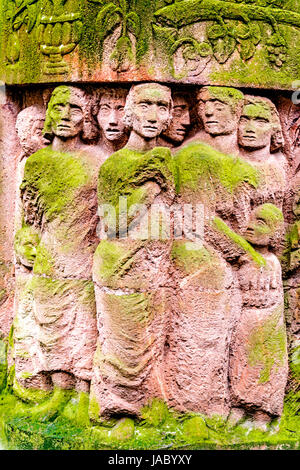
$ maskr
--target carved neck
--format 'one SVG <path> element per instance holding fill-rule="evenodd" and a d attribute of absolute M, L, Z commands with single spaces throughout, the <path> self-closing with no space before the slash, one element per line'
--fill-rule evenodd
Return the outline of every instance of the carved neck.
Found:
<path fill-rule="evenodd" d="M 237 134 L 235 131 L 234 133 L 226 135 L 222 135 L 214 136 L 209 135 L 210 141 L 213 146 L 217 149 L 223 153 L 228 154 L 233 154 L 231 153 L 238 154 L 239 150 L 237 142 Z"/>
<path fill-rule="evenodd" d="M 241 153 L 243 157 L 250 161 L 256 162 L 260 162 L 265 161 L 271 156 L 269 151 L 266 146 L 263 148 L 250 150 L 252 149 L 241 149 Z"/>
<path fill-rule="evenodd" d="M 55 136 L 52 143 L 52 149 L 56 151 L 65 152 L 69 152 L 75 150 L 76 150 L 82 146 L 82 144 L 79 136 L 78 135 L 73 137 L 65 139 Z"/>
<path fill-rule="evenodd" d="M 104 138 L 103 140 L 102 147 L 105 154 L 110 155 L 124 147 L 126 140 L 126 138 L 125 138 L 121 140 L 112 142 Z"/>
<path fill-rule="evenodd" d="M 146 139 L 138 134 L 134 131 L 131 131 L 131 133 L 128 142 L 126 146 L 127 149 L 139 151 L 147 151 L 152 149 L 157 146 L 157 137 L 150 139 Z"/>

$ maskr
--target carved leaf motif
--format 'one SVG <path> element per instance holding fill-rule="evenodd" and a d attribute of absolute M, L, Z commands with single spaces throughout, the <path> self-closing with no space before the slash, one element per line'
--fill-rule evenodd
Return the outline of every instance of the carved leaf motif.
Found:
<path fill-rule="evenodd" d="M 82 36 L 83 24 L 81 21 L 75 21 L 71 26 L 71 37 L 70 41 L 72 41 L 72 43 L 78 44 L 80 41 Z"/>
<path fill-rule="evenodd" d="M 244 40 L 240 42 L 239 49 L 240 55 L 243 60 L 247 60 L 251 58 L 255 54 L 256 48 L 251 39 L 247 39 L 249 40 Z"/>
<path fill-rule="evenodd" d="M 229 36 L 225 36 L 225 37 L 214 41 L 210 41 L 212 42 L 212 47 L 214 56 L 219 63 L 225 63 L 228 59 L 233 53 L 235 49 L 236 45 L 236 43 L 235 39 Z"/>
<path fill-rule="evenodd" d="M 26 11 L 23 11 L 22 14 L 18 15 L 15 19 L 13 23 L 13 30 L 17 31 L 17 30 L 21 28 L 21 27 L 25 22 L 26 15 Z"/>
<path fill-rule="evenodd" d="M 103 40 L 109 33 L 113 32 L 116 27 L 121 23 L 120 13 L 118 7 L 112 3 L 107 4 L 99 13 L 97 17 L 96 23 L 99 33 L 100 38 Z"/>
<path fill-rule="evenodd" d="M 65 22 L 62 26 L 62 44 L 66 45 L 67 44 L 71 41 L 72 35 L 72 28 L 71 23 Z"/>
<path fill-rule="evenodd" d="M 27 24 L 27 32 L 30 33 L 34 27 L 36 23 L 37 17 L 37 4 L 27 5 L 27 15 L 28 19 Z"/>
<path fill-rule="evenodd" d="M 139 35 L 140 29 L 140 20 L 138 16 L 135 12 L 130 12 L 126 17 L 128 23 L 128 27 L 129 31 L 137 37 Z"/>
<path fill-rule="evenodd" d="M 106 2 L 105 0 L 89 0 L 90 2 L 98 5 L 103 6 L 107 3 Z"/>
<path fill-rule="evenodd" d="M 18 37 L 17 33 L 12 33 L 14 34 L 11 34 L 8 40 L 7 48 L 7 52 L 6 55 L 9 62 L 13 64 L 17 62 L 19 60 L 20 52 L 20 46 Z"/>
<path fill-rule="evenodd" d="M 176 28 L 162 27 L 154 24 L 152 25 L 154 33 L 156 37 L 160 37 L 172 43 L 176 40 L 177 34 L 178 34 Z"/>
<path fill-rule="evenodd" d="M 130 39 L 126 37 L 120 37 L 117 42 L 115 49 L 110 57 L 110 63 L 112 70 L 120 72 L 124 72 L 128 70 L 130 66 L 134 59 L 132 51 Z"/>

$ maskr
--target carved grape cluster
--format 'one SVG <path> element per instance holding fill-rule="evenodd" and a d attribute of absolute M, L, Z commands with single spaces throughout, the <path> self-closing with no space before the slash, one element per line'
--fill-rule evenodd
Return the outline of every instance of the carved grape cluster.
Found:
<path fill-rule="evenodd" d="M 274 34 L 268 39 L 267 44 L 268 59 L 273 65 L 277 67 L 281 67 L 286 61 L 287 51 L 287 46 L 286 42 L 283 37 L 278 34 Z"/>

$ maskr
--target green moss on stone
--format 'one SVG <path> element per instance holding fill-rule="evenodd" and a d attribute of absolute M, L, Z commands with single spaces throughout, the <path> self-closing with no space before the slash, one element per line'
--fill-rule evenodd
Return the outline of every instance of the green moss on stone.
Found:
<path fill-rule="evenodd" d="M 49 276 L 53 275 L 54 268 L 55 264 L 55 260 L 54 259 L 47 249 L 45 245 L 46 244 L 40 243 L 36 251 L 36 258 L 34 263 L 33 272 L 36 274 L 43 274 Z"/>
<path fill-rule="evenodd" d="M 122 441 L 127 440 L 132 438 L 134 434 L 135 427 L 133 419 L 127 418 L 122 418 L 114 427 L 111 432 L 110 436 L 112 440 L 118 441 Z"/>
<path fill-rule="evenodd" d="M 7 375 L 7 344 L 4 340 L 0 340 L 0 392 L 6 387 Z"/>
<path fill-rule="evenodd" d="M 52 220 L 55 216 L 59 216 L 63 220 L 76 210 L 77 201 L 76 196 L 78 189 L 87 184 L 91 177 L 90 169 L 84 162 L 84 160 L 75 155 L 54 151 L 49 147 L 37 152 L 28 158 L 26 162 L 23 182 L 21 186 L 21 191 L 26 193 L 28 197 L 35 201 L 38 194 L 38 212 L 42 212 L 48 221 Z"/>
<path fill-rule="evenodd" d="M 136 249 L 131 250 L 124 246 L 119 241 L 102 240 L 98 246 L 94 258 L 94 269 L 97 270 L 96 274 L 100 281 L 106 284 L 112 282 L 122 276 L 130 267 L 133 261 L 132 257 Z"/>
<path fill-rule="evenodd" d="M 175 158 L 178 169 L 177 191 L 182 192 L 186 187 L 198 191 L 204 190 L 210 193 L 217 191 L 221 185 L 228 193 L 234 193 L 242 184 L 247 183 L 253 187 L 257 187 L 259 182 L 259 176 L 257 171 L 249 164 L 239 158 L 223 154 L 214 149 L 208 145 L 200 142 L 194 142 L 187 145 L 181 150 L 178 151 Z"/>
<path fill-rule="evenodd" d="M 273 368 L 283 366 L 286 353 L 286 332 L 284 324 L 281 323 L 282 312 L 282 308 L 278 307 L 268 319 L 260 326 L 254 329 L 249 339 L 248 350 L 248 359 L 250 366 L 256 367 L 255 366 L 260 365 L 262 369 L 260 374 L 259 383 L 264 383 L 269 381 L 271 372 Z"/>
<path fill-rule="evenodd" d="M 115 153 L 104 162 L 99 171 L 98 186 L 98 196 L 99 204 L 112 204 L 117 210 L 118 217 L 119 197 L 123 196 L 128 198 L 130 204 L 143 203 L 146 195 L 143 191 L 135 193 L 136 190 L 149 180 L 156 181 L 163 186 L 172 185 L 174 180 L 174 169 L 172 157 L 169 149 L 157 147 L 152 150 L 147 152 L 141 152 L 130 150 L 125 148 Z"/>
<path fill-rule="evenodd" d="M 145 424 L 152 426 L 157 427 L 161 425 L 167 421 L 171 416 L 170 411 L 167 406 L 165 402 L 155 397 L 149 404 L 150 405 L 144 406 L 141 410 L 141 418 L 144 420 Z"/>
<path fill-rule="evenodd" d="M 209 438 L 209 434 L 208 429 L 205 422 L 203 418 L 198 416 L 196 416 L 192 418 L 185 421 L 183 425 L 183 436 L 185 437 L 190 441 L 204 441 L 208 439 Z"/>
<path fill-rule="evenodd" d="M 46 400 L 51 394 L 51 392 L 33 388 L 26 388 L 19 383 L 15 376 L 13 384 L 13 390 L 15 395 L 23 401 L 29 403 L 37 405 Z"/>
<path fill-rule="evenodd" d="M 231 240 L 237 245 L 242 248 L 244 252 L 248 254 L 258 266 L 266 266 L 266 262 L 262 255 L 261 255 L 241 236 L 236 233 L 231 229 L 228 226 L 221 218 L 215 217 L 213 220 L 213 224 L 214 228 L 218 230 Z"/>
<path fill-rule="evenodd" d="M 171 258 L 175 261 L 176 265 L 183 269 L 187 273 L 191 273 L 195 271 L 204 265 L 210 265 L 212 262 L 212 258 L 211 254 L 205 247 L 197 245 L 197 243 L 188 242 L 179 240 L 174 242 L 172 248 L 171 254 Z"/>

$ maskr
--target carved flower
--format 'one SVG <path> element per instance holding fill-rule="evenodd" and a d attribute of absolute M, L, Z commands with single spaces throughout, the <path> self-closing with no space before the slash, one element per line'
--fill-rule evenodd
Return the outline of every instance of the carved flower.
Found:
<path fill-rule="evenodd" d="M 253 57 L 255 53 L 257 44 L 260 42 L 261 38 L 260 27 L 256 24 L 249 23 L 247 24 L 239 24 L 234 30 L 234 34 L 238 43 L 238 47 L 240 55 L 243 60 L 247 60 Z"/>
<path fill-rule="evenodd" d="M 173 56 L 173 62 L 174 70 L 175 74 L 186 74 L 186 73 L 190 76 L 196 76 L 200 74 L 204 69 L 211 58 L 212 52 L 211 46 L 208 42 L 204 42 L 200 43 L 193 38 L 183 38 L 176 41 L 172 46 L 170 51 Z"/>
<path fill-rule="evenodd" d="M 282 66 L 286 60 L 287 46 L 286 42 L 283 37 L 278 34 L 273 34 L 269 39 L 267 42 L 267 48 L 269 61 L 273 64 L 278 67 Z"/>

